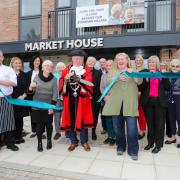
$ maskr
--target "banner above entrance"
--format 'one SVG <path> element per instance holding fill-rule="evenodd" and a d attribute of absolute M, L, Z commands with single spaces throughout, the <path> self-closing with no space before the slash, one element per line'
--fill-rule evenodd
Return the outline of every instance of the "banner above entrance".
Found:
<path fill-rule="evenodd" d="M 26 52 L 33 51 L 53 50 L 65 50 L 77 48 L 92 48 L 103 47 L 104 45 L 104 39 L 102 38 L 88 38 L 90 39 L 85 39 L 67 40 L 52 41 L 42 42 L 35 42 L 25 43 L 25 50 Z"/>

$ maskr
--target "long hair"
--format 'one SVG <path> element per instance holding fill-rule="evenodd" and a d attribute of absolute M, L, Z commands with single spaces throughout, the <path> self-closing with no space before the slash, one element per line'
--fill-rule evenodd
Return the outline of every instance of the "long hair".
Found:
<path fill-rule="evenodd" d="M 20 70 L 23 71 L 24 69 L 24 64 L 22 60 L 23 59 L 21 59 L 18 57 L 13 57 L 10 62 L 10 67 L 14 68 L 13 67 L 13 63 L 17 60 L 21 61 L 22 67 Z"/>
<path fill-rule="evenodd" d="M 117 64 L 119 55 L 120 56 L 124 56 L 126 58 L 127 62 L 127 68 L 131 68 L 131 64 L 130 57 L 128 56 L 129 55 L 123 52 L 121 53 L 116 54 L 114 61 L 113 69 L 118 69 L 118 65 Z"/>

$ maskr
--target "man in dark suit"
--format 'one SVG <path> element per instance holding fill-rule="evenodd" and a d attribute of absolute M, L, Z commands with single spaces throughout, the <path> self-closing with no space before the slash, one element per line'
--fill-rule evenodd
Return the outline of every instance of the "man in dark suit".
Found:
<path fill-rule="evenodd" d="M 94 68 L 94 67 L 96 63 L 96 59 L 93 57 L 88 57 L 87 61 L 87 65 L 91 68 L 93 79 L 93 83 L 94 85 L 93 90 L 92 101 L 91 99 L 92 105 L 93 115 L 95 126 L 96 127 L 92 129 L 92 140 L 96 140 L 97 138 L 96 132 L 96 128 L 98 121 L 99 112 L 101 107 L 101 104 L 97 102 L 99 98 L 101 95 L 100 88 L 100 84 L 102 72 L 101 71 Z"/>

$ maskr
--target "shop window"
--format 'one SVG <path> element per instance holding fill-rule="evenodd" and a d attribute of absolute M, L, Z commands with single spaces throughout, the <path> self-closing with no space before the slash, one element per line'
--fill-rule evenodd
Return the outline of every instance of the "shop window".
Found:
<path fill-rule="evenodd" d="M 89 0 L 85 2 L 84 0 L 77 0 L 77 7 L 88 6 L 89 6 L 93 5 L 91 6 L 96 5 L 96 0 Z"/>
<path fill-rule="evenodd" d="M 71 0 L 58 0 L 57 6 L 58 8 L 69 7 L 71 6 Z"/>
<path fill-rule="evenodd" d="M 27 41 L 40 40 L 41 36 L 41 0 L 20 0 L 20 29 L 20 33 L 19 37 L 21 41 Z"/>

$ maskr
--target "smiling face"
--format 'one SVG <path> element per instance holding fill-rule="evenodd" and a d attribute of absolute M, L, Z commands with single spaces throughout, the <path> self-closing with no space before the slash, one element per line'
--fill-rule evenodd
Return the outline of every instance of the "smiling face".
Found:
<path fill-rule="evenodd" d="M 106 69 L 106 59 L 102 58 L 99 60 L 100 65 L 102 69 Z"/>
<path fill-rule="evenodd" d="M 74 66 L 78 67 L 83 65 L 84 63 L 84 57 L 82 56 L 73 56 L 72 58 L 72 62 Z"/>
<path fill-rule="evenodd" d="M 125 70 L 128 66 L 128 62 L 126 56 L 123 54 L 119 55 L 116 57 L 117 64 L 117 67 L 121 70 Z"/>
<path fill-rule="evenodd" d="M 19 59 L 15 59 L 11 66 L 12 66 L 12 68 L 16 71 L 21 71 L 23 69 L 23 65 L 21 60 Z"/>
<path fill-rule="evenodd" d="M 33 65 L 34 65 L 34 69 L 39 68 L 41 62 L 39 57 L 38 57 L 34 60 Z"/>
<path fill-rule="evenodd" d="M 53 69 L 53 64 L 47 63 L 48 64 L 44 64 L 43 67 L 43 73 L 44 71 L 47 75 L 48 74 L 52 73 Z"/>
<path fill-rule="evenodd" d="M 93 68 L 96 64 L 96 60 L 95 59 L 90 57 L 90 58 L 87 59 L 87 66 L 91 68 Z"/>
<path fill-rule="evenodd" d="M 148 67 L 151 72 L 153 72 L 157 71 L 158 68 L 157 65 L 156 59 L 152 58 L 148 60 Z"/>
<path fill-rule="evenodd" d="M 172 64 L 171 67 L 171 71 L 174 72 L 180 72 L 180 65 L 178 64 Z"/>
<path fill-rule="evenodd" d="M 112 69 L 113 65 L 113 63 L 111 62 L 107 62 L 106 68 L 108 72 Z"/>
<path fill-rule="evenodd" d="M 143 66 L 143 59 L 142 59 L 138 57 L 135 61 L 136 68 L 139 68 Z"/>

